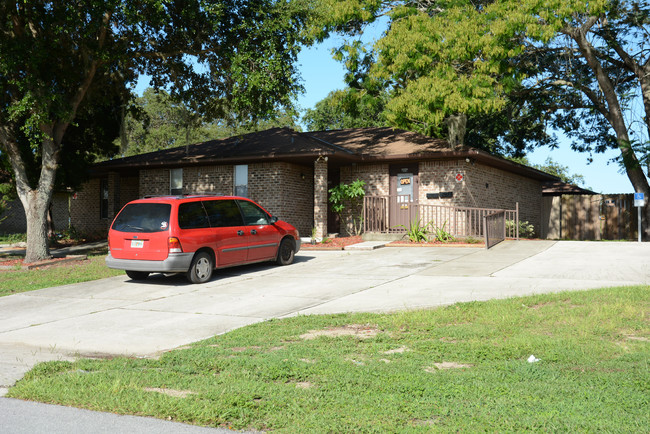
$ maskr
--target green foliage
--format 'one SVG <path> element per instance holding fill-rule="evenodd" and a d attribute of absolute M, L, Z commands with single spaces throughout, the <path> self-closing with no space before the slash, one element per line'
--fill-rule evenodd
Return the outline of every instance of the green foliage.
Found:
<path fill-rule="evenodd" d="M 125 156 L 134 155 L 165 149 L 192 144 L 275 127 L 288 127 L 299 130 L 297 123 L 297 115 L 293 109 L 285 109 L 279 110 L 269 115 L 267 119 L 258 119 L 254 122 L 238 124 L 234 113 L 227 114 L 228 118 L 217 121 L 209 122 L 186 104 L 176 100 L 165 91 L 149 88 L 144 91 L 143 96 L 133 99 L 130 109 L 125 117 L 124 132 L 117 142 L 121 147 L 121 154 Z"/>
<path fill-rule="evenodd" d="M 387 126 L 386 122 L 382 116 L 386 101 L 386 93 L 376 97 L 363 90 L 348 88 L 343 90 L 332 91 L 322 100 L 316 103 L 314 109 L 307 109 L 302 119 L 309 131 Z"/>
<path fill-rule="evenodd" d="M 8 183 L 0 183 L 0 223 L 9 216 L 3 215 L 7 208 L 9 200 L 8 199 L 13 191 L 14 190 L 12 185 Z"/>
<path fill-rule="evenodd" d="M 330 195 L 329 199 L 332 211 L 338 215 L 343 226 L 346 214 L 350 217 L 353 234 L 358 235 L 361 233 L 363 226 L 362 206 L 365 195 L 364 187 L 366 182 L 358 179 L 349 184 L 341 183 L 329 190 Z"/>
<path fill-rule="evenodd" d="M 579 174 L 571 174 L 568 166 L 565 166 L 555 161 L 550 156 L 546 159 L 544 164 L 531 164 L 527 157 L 520 157 L 516 158 L 507 158 L 510 160 L 520 164 L 525 165 L 550 174 L 556 176 L 566 183 L 576 185 L 584 185 L 585 181 L 583 175 Z"/>
<path fill-rule="evenodd" d="M 525 238 L 530 239 L 535 237 L 535 230 L 534 226 L 527 221 L 519 221 L 519 238 Z M 510 236 L 515 236 L 516 232 L 516 225 L 514 220 L 506 220 L 505 225 L 506 223 L 506 234 Z"/>
<path fill-rule="evenodd" d="M 161 355 L 159 359 L 117 358 L 40 363 L 10 390 L 8 396 L 124 414 L 143 415 L 212 427 L 217 426 L 246 431 L 302 432 L 517 432 L 529 431 L 594 432 L 643 432 L 650 424 L 647 389 L 650 382 L 647 314 L 649 307 L 648 285 L 572 292 L 457 304 L 433 309 L 377 314 L 306 315 L 257 323 Z M 173 392 L 187 392 L 182 398 L 167 395 Z M 542 361 L 527 363 L 531 353 Z"/>
<path fill-rule="evenodd" d="M 88 256 L 88 259 L 79 263 L 73 263 L 40 269 L 8 271 L 0 271 L 0 297 L 28 291 L 51 287 L 95 280 L 114 276 L 123 275 L 123 271 L 110 269 L 106 267 L 105 262 L 106 252 L 102 254 L 97 253 Z M 22 238 L 12 238 L 22 241 L 26 241 L 26 237 Z"/>
<path fill-rule="evenodd" d="M 469 237 L 464 238 L 464 242 L 468 244 L 478 244 L 484 242 L 480 239 L 478 239 L 472 236 L 467 236 Z"/>
<path fill-rule="evenodd" d="M 455 241 L 455 237 L 451 235 L 452 234 L 445 229 L 447 222 L 446 220 L 441 227 L 439 227 L 433 226 L 432 231 L 435 237 L 435 239 L 443 243 L 451 242 Z"/>
<path fill-rule="evenodd" d="M 373 63 L 365 69 L 368 76 L 385 85 L 391 93 L 383 114 L 391 125 L 441 137 L 448 136 L 446 120 L 459 114 L 467 114 L 466 144 L 503 155 L 522 156 L 533 146 L 558 146 L 551 129 L 560 130 L 571 139 L 573 149 L 593 153 L 616 147 L 621 153 L 620 158 L 636 191 L 650 192 L 647 178 L 640 169 L 647 158 L 650 139 L 650 118 L 646 112 L 650 104 L 650 76 L 648 25 L 650 10 L 644 2 L 636 0 L 618 1 L 545 0 L 381 2 L 374 0 L 324 0 L 328 13 L 320 15 L 323 32 L 340 32 L 356 39 L 365 26 L 383 17 L 390 18 L 386 32 L 372 47 L 362 50 L 348 42 L 350 57 L 363 60 L 372 52 Z M 353 68 L 358 63 L 345 58 L 345 63 Z"/>
<path fill-rule="evenodd" d="M 411 222 L 408 228 L 404 225 L 397 225 L 397 227 L 402 227 L 407 231 L 407 235 L 410 241 L 418 243 L 428 241 L 429 227 L 432 223 L 432 222 L 427 223 L 423 225 L 420 219 L 416 218 L 415 220 Z"/>
<path fill-rule="evenodd" d="M 300 45 L 311 42 L 303 28 L 310 13 L 310 0 L 195 0 L 165 3 L 160 0 L 89 2 L 27 0 L 0 3 L 0 156 L 10 161 L 18 194 L 28 210 L 28 260 L 33 261 L 47 257 L 47 241 L 40 229 L 56 182 L 79 183 L 85 165 L 96 156 L 113 153 L 117 128 L 130 98 L 130 88 L 140 75 L 149 75 L 153 88 L 166 89 L 174 101 L 183 101 L 190 113 L 200 113 L 207 119 L 236 118 L 239 125 L 268 120 L 281 107 L 290 107 L 294 96 L 300 89 L 295 62 Z M 189 117 L 183 125 L 191 125 Z"/>
<path fill-rule="evenodd" d="M 0 243 L 12 244 L 21 242 L 25 242 L 27 238 L 25 233 L 12 233 L 8 234 L 0 234 Z"/>

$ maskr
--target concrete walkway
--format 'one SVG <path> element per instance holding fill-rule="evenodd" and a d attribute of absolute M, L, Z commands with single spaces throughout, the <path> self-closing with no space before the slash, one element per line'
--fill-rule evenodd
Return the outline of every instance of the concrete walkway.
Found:
<path fill-rule="evenodd" d="M 293 315 L 369 311 L 386 311 L 432 307 L 463 301 L 483 300 L 530 294 L 623 285 L 650 284 L 650 243 L 594 242 L 508 241 L 488 250 L 471 247 L 443 247 L 419 248 L 387 247 L 369 251 L 304 251 L 297 255 L 295 264 L 285 267 L 264 264 L 220 270 L 209 283 L 190 286 L 182 276 L 153 275 L 146 282 L 134 282 L 123 276 L 91 282 L 44 289 L 0 298 L 0 395 L 37 362 L 103 354 L 150 357 L 167 350 L 256 322 Z"/>

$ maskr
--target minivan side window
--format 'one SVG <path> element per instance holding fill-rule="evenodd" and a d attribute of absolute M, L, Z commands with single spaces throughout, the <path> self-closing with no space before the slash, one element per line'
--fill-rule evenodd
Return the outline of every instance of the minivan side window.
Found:
<path fill-rule="evenodd" d="M 148 233 L 166 231 L 169 225 L 171 210 L 171 204 L 141 203 L 134 203 L 126 206 L 119 214 L 112 225 L 112 229 L 121 232 L 141 232 Z"/>
<path fill-rule="evenodd" d="M 201 202 L 189 202 L 180 204 L 178 210 L 178 221 L 180 229 L 188 229 L 209 228 L 210 226 L 207 214 Z"/>
<path fill-rule="evenodd" d="M 242 226 L 243 224 L 242 216 L 238 207 L 234 200 L 213 200 L 211 201 L 204 201 L 203 203 L 208 215 L 211 227 L 223 227 Z"/>
<path fill-rule="evenodd" d="M 247 201 L 239 200 L 238 203 L 241 209 L 244 220 L 244 224 L 248 226 L 255 225 L 269 225 L 268 215 L 260 208 L 256 205 L 252 203 Z"/>

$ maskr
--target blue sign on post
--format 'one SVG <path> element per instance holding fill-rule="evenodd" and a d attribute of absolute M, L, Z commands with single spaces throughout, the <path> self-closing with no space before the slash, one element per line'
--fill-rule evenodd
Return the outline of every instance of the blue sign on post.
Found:
<path fill-rule="evenodd" d="M 634 206 L 639 207 L 643 207 L 645 204 L 645 197 L 644 193 L 634 193 Z"/>

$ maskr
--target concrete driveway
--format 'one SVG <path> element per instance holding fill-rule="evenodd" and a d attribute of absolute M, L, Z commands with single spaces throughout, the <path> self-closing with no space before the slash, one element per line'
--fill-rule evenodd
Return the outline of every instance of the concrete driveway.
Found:
<path fill-rule="evenodd" d="M 200 285 L 189 285 L 182 276 L 153 275 L 146 282 L 134 282 L 123 276 L 91 282 L 44 289 L 0 298 L 0 395 L 38 361 L 71 359 L 79 356 L 124 355 L 151 357 L 163 351 L 263 320 L 303 314 L 398 310 L 431 307 L 463 301 L 481 300 L 564 290 L 576 290 L 619 285 L 650 284 L 650 243 L 592 242 L 508 241 L 488 251 L 478 248 L 451 247 L 429 248 L 384 248 L 372 251 L 301 251 L 292 266 L 282 267 L 265 264 L 219 270 L 210 282 Z"/>

